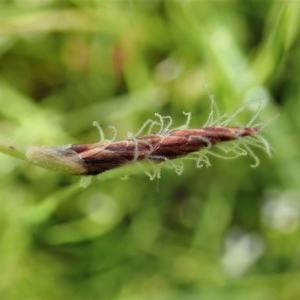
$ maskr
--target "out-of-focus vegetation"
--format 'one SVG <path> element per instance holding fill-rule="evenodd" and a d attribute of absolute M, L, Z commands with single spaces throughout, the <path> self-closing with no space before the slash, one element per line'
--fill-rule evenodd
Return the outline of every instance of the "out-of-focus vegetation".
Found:
<path fill-rule="evenodd" d="M 100 137 L 91 122 L 98 120 L 108 137 L 113 133 L 107 126 L 114 125 L 118 130 L 118 138 L 126 138 L 127 131 L 137 132 L 141 125 L 155 113 L 172 116 L 175 127 L 184 123 L 183 111 L 190 111 L 193 115 L 191 126 L 197 127 L 204 123 L 210 111 L 209 93 L 213 93 L 221 112 L 232 113 L 246 101 L 260 99 L 265 106 L 258 120 L 262 122 L 279 114 L 268 126 L 264 134 L 275 149 L 272 159 L 258 149 L 261 165 L 255 169 L 251 168 L 251 156 L 230 161 L 212 158 L 212 167 L 199 169 L 192 162 L 186 161 L 184 173 L 180 177 L 171 169 L 162 169 L 162 179 L 153 182 L 141 172 L 126 179 L 114 178 L 100 181 L 101 176 L 84 189 L 79 186 L 80 178 L 45 170 L 1 154 L 0 161 L 0 299 L 6 299 L 227 299 L 300 299 L 300 120 L 299 116 L 300 106 L 300 1 L 178 1 L 18 0 L 4 1 L 0 3 L 0 133 L 16 139 L 33 144 L 57 145 L 78 142 L 95 142 Z M 235 121 L 244 125 L 255 112 L 247 110 Z"/>

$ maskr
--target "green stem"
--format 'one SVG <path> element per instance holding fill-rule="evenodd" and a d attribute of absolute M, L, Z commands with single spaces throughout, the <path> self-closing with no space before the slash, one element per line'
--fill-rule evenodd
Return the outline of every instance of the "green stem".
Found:
<path fill-rule="evenodd" d="M 72 174 L 84 174 L 86 171 L 81 158 L 77 153 L 67 148 L 69 146 L 63 147 L 33 146 L 21 143 L 1 135 L 0 136 L 0 152 L 22 159 L 41 167 L 58 171 L 63 171 Z"/>
<path fill-rule="evenodd" d="M 0 152 L 19 158 L 25 160 L 27 160 L 26 155 L 26 153 L 28 149 L 30 146 L 16 141 L 14 140 L 1 135 L 0 136 Z"/>

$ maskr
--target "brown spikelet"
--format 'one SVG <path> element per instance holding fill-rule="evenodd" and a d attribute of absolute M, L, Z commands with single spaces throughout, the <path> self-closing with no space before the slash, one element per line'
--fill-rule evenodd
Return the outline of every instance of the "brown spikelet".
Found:
<path fill-rule="evenodd" d="M 92 144 L 77 144 L 71 145 L 68 149 L 74 153 L 78 154 L 81 159 L 84 166 L 85 174 L 90 175 L 95 175 L 128 163 L 149 160 L 155 162 L 161 162 L 170 160 L 185 156 L 191 153 L 196 152 L 206 147 L 210 147 L 222 142 L 236 140 L 245 137 L 251 136 L 260 131 L 259 127 L 248 128 L 213 126 L 196 129 L 183 129 L 173 130 L 162 133 L 139 136 L 120 141 L 103 141 Z"/>

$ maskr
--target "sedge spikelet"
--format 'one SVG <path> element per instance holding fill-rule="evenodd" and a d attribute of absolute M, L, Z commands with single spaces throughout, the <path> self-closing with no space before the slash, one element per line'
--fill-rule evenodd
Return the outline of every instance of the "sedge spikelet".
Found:
<path fill-rule="evenodd" d="M 186 129 L 172 130 L 162 134 L 158 133 L 141 136 L 121 141 L 107 142 L 107 141 L 91 144 L 79 144 L 71 145 L 68 150 L 77 154 L 81 159 L 84 166 L 85 174 L 93 175 L 133 162 L 139 162 L 147 160 L 157 163 L 175 159 L 185 156 L 191 153 L 197 152 L 206 147 L 211 147 L 219 143 L 238 139 L 244 137 L 250 136 L 258 132 L 260 128 L 250 128 L 228 127 L 213 126 L 199 129 Z"/>
<path fill-rule="evenodd" d="M 254 116 L 245 127 L 228 126 L 229 122 L 242 111 L 242 107 L 231 116 L 223 115 L 221 117 L 217 111 L 217 119 L 214 115 L 216 110 L 212 110 L 204 127 L 200 128 L 188 128 L 191 117 L 191 113 L 184 113 L 187 117 L 186 123 L 181 127 L 174 129 L 170 129 L 172 124 L 172 118 L 169 116 L 163 116 L 155 114 L 159 121 L 150 120 L 146 121 L 136 135 L 129 133 L 127 139 L 119 141 L 115 140 L 116 134 L 116 129 L 112 126 L 114 139 L 110 140 L 105 140 L 103 131 L 97 122 L 94 122 L 94 126 L 98 127 L 100 137 L 100 141 L 96 143 L 86 144 L 75 144 L 67 146 L 57 147 L 30 147 L 26 154 L 27 160 L 42 167 L 64 171 L 73 174 L 92 175 L 96 175 L 115 168 L 131 163 L 147 161 L 153 162 L 156 165 L 162 162 L 169 162 L 179 175 L 182 171 L 182 166 L 178 167 L 173 161 L 175 159 L 188 156 L 189 158 L 196 159 L 196 167 L 210 166 L 209 156 L 215 156 L 220 158 L 229 159 L 247 155 L 253 158 L 254 162 L 251 167 L 256 167 L 260 161 L 252 149 L 254 147 L 265 150 L 270 156 L 271 152 L 271 147 L 261 134 L 263 124 L 253 125 L 258 113 L 257 111 Z M 159 177 L 159 171 L 156 170 L 154 176 L 148 174 L 150 178 Z M 152 133 L 154 127 L 159 127 L 158 132 Z M 224 142 L 236 141 L 233 145 Z M 146 129 L 148 128 L 147 134 L 142 134 Z"/>

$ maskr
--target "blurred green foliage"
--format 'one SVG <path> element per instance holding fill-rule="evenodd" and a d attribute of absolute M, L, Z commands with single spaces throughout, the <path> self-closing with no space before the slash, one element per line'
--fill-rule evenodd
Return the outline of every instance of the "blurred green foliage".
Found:
<path fill-rule="evenodd" d="M 151 181 L 141 172 L 124 180 L 115 175 L 99 175 L 85 190 L 79 186 L 80 178 L 41 169 L 5 155 L 0 155 L 0 299 L 190 299 L 233 300 L 300 299 L 300 137 L 300 94 L 300 1 L 195 1 L 174 1 L 28 0 L 1 0 L 0 5 L 0 133 L 31 144 L 57 145 L 78 142 L 95 142 L 100 137 L 91 123 L 96 120 L 102 125 L 108 138 L 113 134 L 107 126 L 114 125 L 118 130 L 118 138 L 125 138 L 128 131 L 137 132 L 141 125 L 155 113 L 172 116 L 175 127 L 184 123 L 183 110 L 193 113 L 191 127 L 198 127 L 205 122 L 210 110 L 209 93 L 213 94 L 222 112 L 232 113 L 247 100 L 261 99 L 265 107 L 258 119 L 262 122 L 279 114 L 268 126 L 264 134 L 274 148 L 274 156 L 270 159 L 261 151 L 256 151 L 262 163 L 257 169 L 251 169 L 251 156 L 231 161 L 212 158 L 213 167 L 198 169 L 192 162 L 184 161 L 185 169 L 181 176 L 163 167 L 161 180 Z M 247 110 L 235 121 L 244 125 L 255 112 Z"/>

